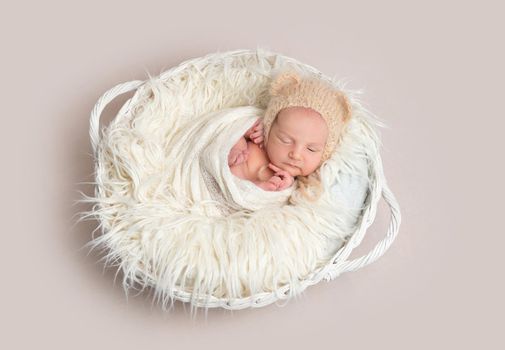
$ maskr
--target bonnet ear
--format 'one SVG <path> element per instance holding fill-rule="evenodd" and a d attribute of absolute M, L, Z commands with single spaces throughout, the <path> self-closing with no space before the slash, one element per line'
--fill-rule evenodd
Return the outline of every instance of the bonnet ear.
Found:
<path fill-rule="evenodd" d="M 274 79 L 271 84 L 270 89 L 270 95 L 275 96 L 285 95 L 290 87 L 294 87 L 300 84 L 301 78 L 297 73 L 291 71 L 287 72 L 281 74 Z"/>
<path fill-rule="evenodd" d="M 352 112 L 350 101 L 346 95 L 342 92 L 340 91 L 335 92 L 340 109 L 342 113 L 342 120 L 345 124 L 346 123 L 350 120 Z"/>

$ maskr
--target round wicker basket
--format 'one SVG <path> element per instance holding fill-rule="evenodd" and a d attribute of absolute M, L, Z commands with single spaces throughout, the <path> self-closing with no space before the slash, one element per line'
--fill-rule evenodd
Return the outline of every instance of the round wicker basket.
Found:
<path fill-rule="evenodd" d="M 393 194 L 387 186 L 377 144 L 370 142 L 368 156 L 368 170 L 369 182 L 364 207 L 357 222 L 355 229 L 349 239 L 324 266 L 310 273 L 301 283 L 303 289 L 324 280 L 328 281 L 333 279 L 345 272 L 354 271 L 375 261 L 390 247 L 398 232 L 401 218 L 399 206 Z M 186 61 L 171 69 L 161 74 L 158 78 L 163 80 L 176 76 L 190 67 L 202 71 L 210 66 L 221 65 L 225 61 L 242 60 L 246 57 L 254 57 L 260 55 L 268 58 L 268 62 L 295 66 L 317 76 L 330 83 L 334 84 L 333 80 L 324 75 L 316 69 L 289 57 L 261 50 L 239 50 L 223 53 L 216 53 Z M 211 308 L 218 307 L 235 310 L 250 307 L 261 307 L 290 297 L 290 285 L 285 285 L 275 291 L 256 294 L 241 298 L 221 298 L 209 295 L 195 297 L 192 293 L 182 288 L 170 291 L 170 298 L 190 303 L 194 306 Z M 96 179 L 96 185 L 95 194 L 96 198 L 103 196 L 104 189 L 102 185 L 105 171 L 98 156 L 102 134 L 99 124 L 101 114 L 108 103 L 121 94 L 136 90 L 144 85 L 146 81 L 131 81 L 117 85 L 101 96 L 92 111 L 90 121 L 90 139 L 95 153 Z M 384 238 L 378 242 L 370 252 L 358 258 L 349 260 L 350 253 L 362 242 L 367 230 L 374 221 L 378 204 L 381 198 L 387 203 L 391 213 L 389 228 Z M 122 107 L 113 123 L 129 114 L 138 101 L 138 97 L 135 93 Z M 144 284 L 155 286 L 158 281 L 145 275 L 142 278 Z M 135 281 L 125 281 L 124 286 L 129 289 Z M 105 234 L 107 225 L 101 223 L 102 233 Z M 95 208 L 88 214 L 93 215 Z"/>

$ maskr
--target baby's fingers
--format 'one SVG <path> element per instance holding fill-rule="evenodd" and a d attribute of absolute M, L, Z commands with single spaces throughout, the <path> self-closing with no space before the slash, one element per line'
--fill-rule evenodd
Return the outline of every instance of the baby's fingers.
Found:
<path fill-rule="evenodd" d="M 252 138 L 252 140 L 255 144 L 260 145 L 263 143 L 263 138 L 261 137 L 257 137 L 259 138 Z"/>
<path fill-rule="evenodd" d="M 281 191 L 285 189 L 290 187 L 293 183 L 294 182 L 285 182 L 281 183 L 278 187 L 278 190 Z"/>
<path fill-rule="evenodd" d="M 277 189 L 277 185 L 274 184 L 270 182 L 268 182 L 263 185 L 263 188 L 268 191 L 276 191 Z"/>
<path fill-rule="evenodd" d="M 278 167 L 271 163 L 268 164 L 270 165 L 268 165 L 270 169 L 271 169 L 275 172 L 279 172 L 283 170 L 279 168 Z"/>
<path fill-rule="evenodd" d="M 251 138 L 256 138 L 261 137 L 262 133 L 261 131 L 253 131 L 251 134 Z"/>
<path fill-rule="evenodd" d="M 269 180 L 268 182 L 275 185 L 277 188 L 281 183 L 282 181 L 280 177 L 276 176 L 272 176 Z"/>

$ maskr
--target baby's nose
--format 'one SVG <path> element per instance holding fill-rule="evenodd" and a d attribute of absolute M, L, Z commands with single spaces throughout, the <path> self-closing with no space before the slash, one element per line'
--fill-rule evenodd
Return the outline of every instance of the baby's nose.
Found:
<path fill-rule="evenodd" d="M 296 150 L 294 150 L 290 152 L 289 155 L 292 159 L 299 160 L 301 159 L 300 153 Z"/>

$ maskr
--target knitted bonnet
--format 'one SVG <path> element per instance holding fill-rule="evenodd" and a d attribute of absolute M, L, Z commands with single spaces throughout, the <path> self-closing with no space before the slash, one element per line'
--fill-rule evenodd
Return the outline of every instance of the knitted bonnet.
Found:
<path fill-rule="evenodd" d="M 269 92 L 271 97 L 267 106 L 263 120 L 264 128 L 264 134 L 265 144 L 268 139 L 270 129 L 278 114 L 282 109 L 290 107 L 303 107 L 312 109 L 320 114 L 325 121 L 329 130 L 327 141 L 323 151 L 321 163 L 328 159 L 337 147 L 340 135 L 351 116 L 351 107 L 348 98 L 340 91 L 336 89 L 329 84 L 319 80 L 307 78 L 302 78 L 296 72 L 288 71 L 277 76 L 271 83 Z"/>

